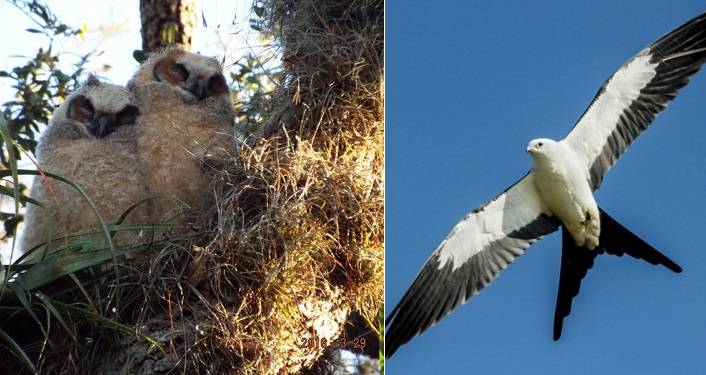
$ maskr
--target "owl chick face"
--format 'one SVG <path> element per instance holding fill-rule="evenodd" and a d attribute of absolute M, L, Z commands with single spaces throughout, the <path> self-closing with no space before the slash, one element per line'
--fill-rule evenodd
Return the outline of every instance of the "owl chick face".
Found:
<path fill-rule="evenodd" d="M 202 100 L 212 97 L 216 97 L 228 94 L 228 86 L 219 63 L 214 59 L 191 53 L 189 53 L 177 48 L 173 48 L 166 51 L 160 56 L 155 61 L 151 72 L 154 80 L 164 82 L 176 88 L 186 95 L 192 96 L 197 100 Z"/>
<path fill-rule="evenodd" d="M 91 75 L 83 86 L 68 99 L 68 107 L 66 111 L 66 118 L 74 122 L 77 128 L 86 136 L 99 139 L 107 136 L 115 131 L 120 127 L 134 124 L 139 112 L 138 108 L 130 103 L 130 96 L 127 90 L 122 87 L 101 82 Z"/>

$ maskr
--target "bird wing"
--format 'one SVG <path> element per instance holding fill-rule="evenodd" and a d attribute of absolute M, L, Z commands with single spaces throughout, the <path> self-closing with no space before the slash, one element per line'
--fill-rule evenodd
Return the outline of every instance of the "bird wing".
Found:
<path fill-rule="evenodd" d="M 653 265 L 661 265 L 676 273 L 680 273 L 683 269 L 672 260 L 634 234 L 611 217 L 599 207 L 601 224 L 601 231 L 598 248 L 592 250 L 582 247 L 576 246 L 575 242 L 567 230 L 562 225 L 562 256 L 559 285 L 555 310 L 553 340 L 558 340 L 561 335 L 564 319 L 570 314 L 572 301 L 578 294 L 582 280 L 593 265 L 597 255 L 605 253 L 612 255 L 619 256 L 626 254 L 636 259 L 642 259 Z"/>
<path fill-rule="evenodd" d="M 471 212 L 456 225 L 429 258 L 404 296 L 387 318 L 386 345 L 386 356 L 391 356 L 399 347 L 437 322 L 484 288 L 503 270 L 532 244 L 543 236 L 557 230 L 559 221 L 547 215 L 548 211 L 536 191 L 532 173 L 528 174 L 523 178 L 492 200 Z"/>
<path fill-rule="evenodd" d="M 589 182 L 594 190 L 598 188 L 604 175 L 633 141 L 676 96 L 678 92 L 701 67 L 706 59 L 706 13 L 695 18 L 667 34 L 640 52 L 625 64 L 604 83 L 590 105 L 572 130 L 563 141 L 568 143 L 580 156 L 590 172 Z"/>

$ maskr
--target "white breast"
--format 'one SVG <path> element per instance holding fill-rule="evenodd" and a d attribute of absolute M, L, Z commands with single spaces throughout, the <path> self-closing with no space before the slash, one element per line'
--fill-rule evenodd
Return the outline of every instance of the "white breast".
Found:
<path fill-rule="evenodd" d="M 532 171 L 537 189 L 541 198 L 547 206 L 569 231 L 579 246 L 586 245 L 591 248 L 597 245 L 600 228 L 598 209 L 588 181 L 588 172 L 572 149 L 563 143 L 559 142 L 544 152 L 544 157 L 534 157 Z"/>

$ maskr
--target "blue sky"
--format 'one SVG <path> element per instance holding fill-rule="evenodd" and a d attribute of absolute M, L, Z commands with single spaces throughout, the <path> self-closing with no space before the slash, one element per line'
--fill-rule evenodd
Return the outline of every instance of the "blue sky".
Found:
<path fill-rule="evenodd" d="M 602 83 L 625 61 L 662 35 L 706 10 L 700 1 L 649 1 L 443 2 L 387 2 L 386 17 L 386 308 L 391 311 L 432 251 L 461 217 L 499 193 L 529 170 L 530 159 L 524 150 L 529 140 L 540 137 L 563 138 L 588 105 Z M 626 257 L 601 256 L 583 282 L 559 342 L 552 342 L 552 323 L 560 263 L 560 235 L 556 232 L 533 246 L 490 286 L 438 324 L 404 346 L 386 364 L 387 374 L 469 373 L 518 374 L 653 374 L 702 372 L 706 344 L 706 186 L 706 72 L 701 71 L 608 173 L 596 196 L 599 205 L 620 222 L 685 268 L 681 275 Z"/>

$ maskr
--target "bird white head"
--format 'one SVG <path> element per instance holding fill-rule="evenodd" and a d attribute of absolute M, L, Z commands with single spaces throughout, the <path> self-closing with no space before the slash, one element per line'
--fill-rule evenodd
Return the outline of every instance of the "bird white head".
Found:
<path fill-rule="evenodd" d="M 540 139 L 535 139 L 529 142 L 528 147 L 527 145 L 526 151 L 533 157 L 544 154 L 553 150 L 557 148 L 558 142 L 551 139 L 545 138 L 538 138 Z"/>

